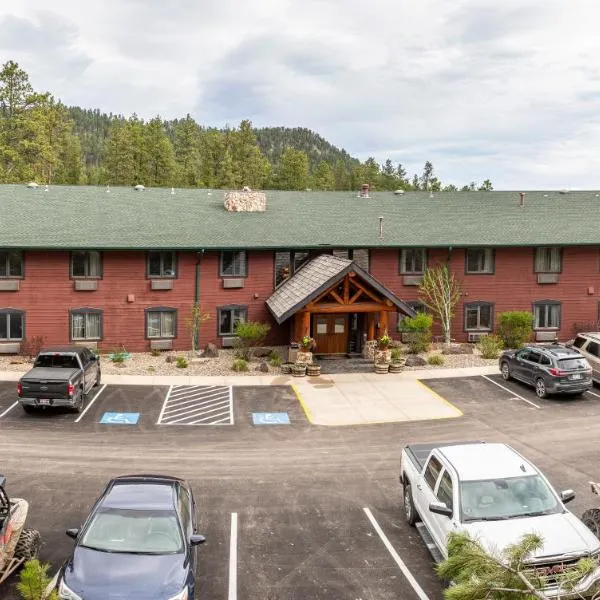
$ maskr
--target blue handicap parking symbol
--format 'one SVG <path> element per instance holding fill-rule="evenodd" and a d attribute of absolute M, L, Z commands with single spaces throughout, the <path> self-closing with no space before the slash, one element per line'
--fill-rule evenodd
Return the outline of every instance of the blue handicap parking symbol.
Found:
<path fill-rule="evenodd" d="M 139 413 L 125 413 L 105 412 L 102 417 L 100 421 L 101 424 L 123 424 L 130 425 L 137 424 L 139 420 Z"/>
<path fill-rule="evenodd" d="M 253 425 L 281 425 L 290 424 L 290 420 L 287 412 L 279 412 L 275 413 L 252 413 Z"/>

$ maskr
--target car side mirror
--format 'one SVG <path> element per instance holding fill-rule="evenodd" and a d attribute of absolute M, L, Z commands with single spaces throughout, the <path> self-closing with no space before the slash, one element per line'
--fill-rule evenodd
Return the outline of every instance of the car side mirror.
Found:
<path fill-rule="evenodd" d="M 79 533 L 79 529 L 73 528 L 66 530 L 66 532 L 65 532 L 67 536 L 73 539 L 76 539 Z"/>
<path fill-rule="evenodd" d="M 433 513 L 442 515 L 451 518 L 453 514 L 453 510 L 449 507 L 443 502 L 431 502 L 429 505 L 429 510 Z"/>
<path fill-rule="evenodd" d="M 191 535 L 190 542 L 192 546 L 196 546 L 204 543 L 206 540 L 204 536 L 197 534 Z"/>
<path fill-rule="evenodd" d="M 575 498 L 576 494 L 574 490 L 570 489 L 565 490 L 561 491 L 560 495 L 561 501 L 565 504 L 571 501 Z"/>

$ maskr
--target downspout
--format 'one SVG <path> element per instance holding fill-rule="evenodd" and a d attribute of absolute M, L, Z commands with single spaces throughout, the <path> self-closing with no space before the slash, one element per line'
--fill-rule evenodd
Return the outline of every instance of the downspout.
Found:
<path fill-rule="evenodd" d="M 199 255 L 195 265 L 195 288 L 194 303 L 195 307 L 199 305 L 200 289 L 200 267 L 204 253 L 204 249 L 202 249 L 196 253 Z M 200 329 L 199 326 L 196 332 L 196 336 L 195 343 L 196 349 L 200 349 L 199 348 Z"/>

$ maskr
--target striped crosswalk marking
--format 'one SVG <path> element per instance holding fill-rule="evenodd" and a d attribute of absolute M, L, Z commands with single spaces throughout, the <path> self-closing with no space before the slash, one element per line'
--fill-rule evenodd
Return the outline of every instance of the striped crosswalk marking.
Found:
<path fill-rule="evenodd" d="M 164 403 L 159 419 L 157 424 L 200 425 L 233 425 L 232 391 L 230 386 L 198 386 L 180 385 L 171 387 Z"/>

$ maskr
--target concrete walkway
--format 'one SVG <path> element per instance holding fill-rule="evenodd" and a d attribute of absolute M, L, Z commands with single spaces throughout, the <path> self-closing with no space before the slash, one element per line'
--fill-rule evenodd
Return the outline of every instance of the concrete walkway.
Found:
<path fill-rule="evenodd" d="M 441 378 L 477 376 L 498 373 L 498 368 L 494 366 L 451 369 L 433 369 L 406 371 L 399 374 L 349 373 L 297 378 L 289 375 L 269 376 L 171 376 L 103 375 L 101 383 L 112 385 L 218 385 L 237 386 L 288 385 L 292 386 L 310 422 L 317 425 L 334 426 L 397 422 L 416 420 L 456 418 L 463 413 L 430 389 L 422 380 Z M 19 372 L 0 372 L 0 381 L 17 381 L 23 374 Z"/>

